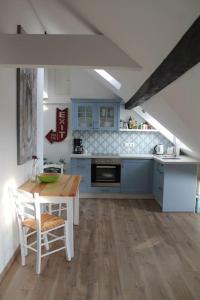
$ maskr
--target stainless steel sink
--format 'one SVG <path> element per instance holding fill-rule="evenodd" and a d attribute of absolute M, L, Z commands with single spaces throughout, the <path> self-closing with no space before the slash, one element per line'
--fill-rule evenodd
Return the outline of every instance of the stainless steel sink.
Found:
<path fill-rule="evenodd" d="M 174 156 L 164 155 L 159 158 L 166 159 L 180 159 L 180 157 L 178 156 Z"/>

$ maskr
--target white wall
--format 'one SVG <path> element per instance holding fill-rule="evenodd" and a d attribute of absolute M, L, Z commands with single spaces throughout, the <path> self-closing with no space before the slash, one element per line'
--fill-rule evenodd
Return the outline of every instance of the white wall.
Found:
<path fill-rule="evenodd" d="M 76 13 L 86 20 L 101 32 L 113 41 L 142 66 L 142 70 L 138 72 L 134 72 L 117 70 L 108 70 L 122 85 L 121 89 L 117 91 L 118 95 L 127 101 L 134 95 L 139 88 L 157 67 L 161 63 L 200 14 L 200 0 L 170 0 L 166 1 L 154 0 L 149 1 L 145 0 L 121 1 L 111 0 L 107 1 L 89 0 L 84 1 L 80 0 L 73 1 L 69 0 L 64 0 L 71 5 Z M 200 67 L 197 65 L 157 95 L 148 101 L 144 106 L 146 111 L 177 136 L 180 140 L 194 151 L 194 154 L 200 157 L 199 118 L 200 105 L 199 96 L 200 92 L 199 89 Z"/>
<path fill-rule="evenodd" d="M 45 74 L 48 73 L 48 83 L 46 84 L 48 92 L 48 101 L 45 105 L 46 110 L 44 112 L 44 157 L 53 162 L 57 162 L 61 159 L 63 159 L 67 162 L 66 167 L 66 171 L 69 171 L 70 163 L 70 155 L 72 152 L 72 143 L 71 120 L 71 113 L 70 109 L 71 107 L 70 98 L 85 98 L 98 99 L 96 98 L 105 99 L 113 99 L 117 96 L 91 76 L 87 70 L 80 69 L 74 68 L 69 69 L 53 69 L 45 70 Z M 57 107 L 61 109 L 68 107 L 69 111 L 68 134 L 67 138 L 63 141 L 58 143 L 50 144 L 45 137 L 45 136 L 51 129 L 55 130 L 56 126 L 56 109 Z M 59 78 L 59 82 L 58 82 L 56 78 Z"/>
<path fill-rule="evenodd" d="M 72 68 L 71 71 L 71 75 L 70 90 L 71 98 L 88 98 L 111 99 L 118 98 L 118 96 L 108 88 L 103 85 L 100 81 L 95 78 L 86 70 L 74 68 Z"/>
<path fill-rule="evenodd" d="M 0 142 L 1 171 L 0 176 L 0 240 L 0 273 L 2 272 L 18 245 L 18 234 L 15 217 L 15 214 L 12 200 L 8 197 L 8 187 L 14 185 L 19 185 L 25 181 L 30 176 L 32 163 L 28 162 L 22 166 L 17 166 L 17 158 L 16 115 L 16 69 L 12 68 L 0 68 Z M 41 33 L 42 29 L 38 21 L 26 0 L 1 0 L 0 19 L 0 33 L 15 33 L 17 24 L 21 24 L 27 32 L 36 33 Z M 38 138 L 41 134 L 42 126 L 41 108 L 42 88 L 42 80 L 38 90 L 39 105 L 38 108 L 38 112 L 40 116 L 38 120 L 38 133 L 37 131 Z M 42 148 L 38 145 L 37 150 L 38 157 L 42 155 Z M 39 73 L 40 80 L 42 77 L 42 69 Z"/>
<path fill-rule="evenodd" d="M 67 107 L 69 108 L 69 112 L 68 133 L 67 137 L 64 141 L 56 143 L 51 144 L 46 140 L 48 139 L 44 138 L 44 157 L 48 159 L 48 161 L 53 162 L 59 162 L 60 159 L 65 159 L 67 171 L 69 171 L 70 156 L 71 150 L 72 139 L 71 134 L 70 121 L 71 117 L 70 110 L 70 103 L 66 103 L 66 104 L 47 105 L 48 110 L 44 111 L 44 137 L 51 129 L 55 130 L 56 126 L 56 109 L 57 107 L 61 109 L 63 109 Z"/>
<path fill-rule="evenodd" d="M 199 86 L 200 68 L 200 64 L 198 64 L 158 94 L 143 105 L 146 111 L 148 112 L 159 121 L 193 151 L 193 155 L 200 158 L 200 139 L 199 135 L 200 117 L 200 106 L 199 95 L 200 91 Z"/>
<path fill-rule="evenodd" d="M 15 217 L 15 214 L 13 202 L 9 197 L 8 190 L 9 192 L 9 187 L 18 186 L 27 180 L 30 176 L 31 172 L 32 162 L 30 161 L 21 166 L 17 166 L 17 154 L 16 121 L 16 69 L 6 69 L 0 68 L 0 129 L 1 127 L 0 136 L 1 143 L 0 146 L 1 167 L 0 180 L 0 235 L 1 236 L 0 243 L 0 272 L 1 272 L 13 254 L 18 245 L 18 235 Z M 41 134 L 40 131 L 42 127 L 41 118 L 38 124 L 38 134 Z M 42 155 L 40 146 L 38 148 L 38 156 Z M 38 91 L 38 95 L 41 103 L 41 92 Z M 41 110 L 38 106 L 38 111 L 41 117 Z"/>
<path fill-rule="evenodd" d="M 44 81 L 44 69 L 40 68 L 39 70 L 38 68 L 37 85 L 37 155 L 39 159 L 38 164 L 38 172 L 43 170 L 43 132 L 44 128 L 43 109 L 43 99 Z"/>

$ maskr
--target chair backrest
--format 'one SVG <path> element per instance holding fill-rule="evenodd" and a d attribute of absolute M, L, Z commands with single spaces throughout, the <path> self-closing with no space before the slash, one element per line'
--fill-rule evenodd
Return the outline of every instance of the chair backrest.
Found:
<path fill-rule="evenodd" d="M 40 204 L 41 204 L 39 195 L 34 193 L 34 197 L 32 194 L 19 189 L 18 188 L 14 194 L 16 210 L 19 226 L 22 226 L 22 222 L 27 218 L 31 219 L 35 219 L 37 230 L 41 230 L 41 209 Z"/>
<path fill-rule="evenodd" d="M 59 173 L 63 174 L 63 164 L 47 164 L 43 165 L 43 171 L 46 172 L 50 172 Z"/>

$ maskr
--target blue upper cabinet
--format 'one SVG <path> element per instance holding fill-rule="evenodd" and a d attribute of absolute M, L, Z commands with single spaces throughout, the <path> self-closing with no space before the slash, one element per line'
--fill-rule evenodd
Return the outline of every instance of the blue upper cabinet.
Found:
<path fill-rule="evenodd" d="M 93 104 L 89 103 L 76 103 L 73 108 L 73 116 L 72 114 L 73 128 L 75 130 L 90 130 L 94 129 L 95 123 L 95 108 Z"/>
<path fill-rule="evenodd" d="M 120 104 L 121 100 L 117 99 L 118 100 L 90 100 L 76 99 L 72 99 L 72 130 L 102 130 L 119 131 L 119 120 Z"/>
<path fill-rule="evenodd" d="M 119 125 L 118 108 L 118 104 L 108 103 L 104 103 L 106 104 L 99 104 L 98 107 L 97 111 L 98 113 L 98 121 L 99 129 L 104 130 L 117 130 L 119 129 Z"/>

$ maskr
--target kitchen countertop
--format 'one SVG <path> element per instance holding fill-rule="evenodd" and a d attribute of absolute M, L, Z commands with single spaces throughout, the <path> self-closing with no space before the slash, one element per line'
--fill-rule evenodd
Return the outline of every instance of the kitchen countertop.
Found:
<path fill-rule="evenodd" d="M 135 159 L 133 158 L 142 159 L 153 159 L 153 155 L 151 154 L 71 154 L 71 158 L 120 158 Z"/>
<path fill-rule="evenodd" d="M 154 159 L 159 162 L 163 164 L 200 164 L 200 160 L 187 156 L 184 155 L 178 156 L 175 158 L 163 158 L 162 156 L 154 155 Z"/>
<path fill-rule="evenodd" d="M 160 156 L 151 154 L 113 154 L 115 155 L 109 154 L 71 154 L 71 158 L 113 158 L 132 159 L 154 159 L 159 162 L 163 164 L 200 164 L 200 160 L 192 158 L 192 157 L 181 155 L 183 156 L 179 156 L 176 158 L 163 158 L 163 156 L 161 154 Z"/>

